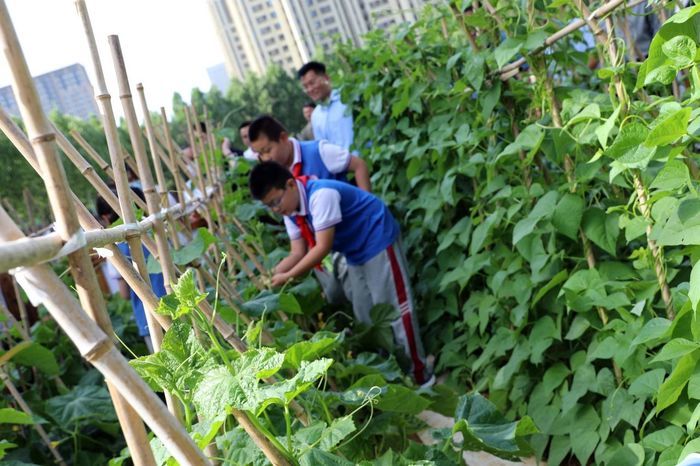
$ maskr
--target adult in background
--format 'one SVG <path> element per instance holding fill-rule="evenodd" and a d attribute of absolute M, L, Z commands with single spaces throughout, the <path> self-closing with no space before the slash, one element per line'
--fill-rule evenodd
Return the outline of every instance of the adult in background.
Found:
<path fill-rule="evenodd" d="M 318 105 L 314 108 L 311 118 L 312 129 L 315 140 L 326 140 L 345 149 L 349 149 L 354 140 L 353 121 L 351 110 L 340 99 L 340 93 L 333 89 L 324 64 L 319 62 L 311 61 L 302 66 L 298 72 L 298 77 L 305 92 Z"/>
<path fill-rule="evenodd" d="M 139 299 L 134 290 L 129 287 L 126 282 L 117 271 L 112 264 L 107 262 L 106 271 L 106 275 L 111 279 L 116 280 L 119 284 L 119 292 L 122 297 L 126 299 L 130 299 L 134 318 L 137 326 L 139 335 L 144 341 L 150 353 L 154 352 L 150 336 L 143 302 Z M 117 220 L 118 216 L 111 207 L 102 197 L 98 196 L 96 200 L 96 211 L 98 219 L 103 226 L 109 226 Z M 165 286 L 164 277 L 162 273 L 151 273 L 149 276 L 152 289 L 157 297 L 164 297 L 167 293 Z M 128 243 L 121 242 L 116 245 L 122 253 L 131 261 L 131 255 Z M 140 188 L 132 188 L 137 195 L 143 200 L 145 200 L 145 196 Z M 150 253 L 143 245 L 142 248 L 145 258 L 147 261 Z"/>
<path fill-rule="evenodd" d="M 316 105 L 314 102 L 309 102 L 304 105 L 303 110 L 303 115 L 307 122 L 305 126 L 297 136 L 297 139 L 301 141 L 310 141 L 314 140 L 314 135 L 312 126 L 311 121 L 311 117 Z"/>
<path fill-rule="evenodd" d="M 251 121 L 249 120 L 244 120 L 239 126 L 239 133 L 241 140 L 241 142 L 245 145 L 246 149 L 243 153 L 243 157 L 247 160 L 252 161 L 258 161 L 258 154 L 251 148 L 250 141 L 248 134 Z M 229 157 L 232 153 L 230 140 L 228 138 L 224 138 L 222 145 L 222 154 Z"/>

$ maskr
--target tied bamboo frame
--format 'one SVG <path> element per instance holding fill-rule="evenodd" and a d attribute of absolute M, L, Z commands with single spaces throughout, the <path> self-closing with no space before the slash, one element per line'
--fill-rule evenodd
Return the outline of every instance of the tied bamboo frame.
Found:
<path fill-rule="evenodd" d="M 72 225 L 74 233 L 80 233 L 80 227 L 78 223 L 78 219 L 84 228 L 99 228 L 99 227 L 86 209 L 71 192 L 63 179 L 63 199 L 61 199 L 63 209 L 58 211 L 62 214 L 68 213 L 67 218 L 70 219 L 70 208 L 71 204 L 77 207 L 77 214 L 73 213 Z M 145 230 L 162 221 L 162 211 L 160 214 L 156 213 L 142 222 L 136 232 L 132 229 L 126 228 L 110 230 L 100 230 L 93 232 L 93 241 L 109 243 L 119 239 L 127 239 L 138 234 L 143 234 Z M 80 170 L 83 175 L 92 182 L 93 186 L 102 194 L 109 197 L 102 181 L 96 175 L 93 168 L 77 152 L 63 135 L 58 135 L 61 143 L 62 148 Z M 240 412 L 235 412 L 234 415 L 239 421 L 244 428 L 272 461 L 275 464 L 288 464 L 288 461 L 279 454 L 255 428 L 252 424 L 247 421 L 247 414 Z M 112 344 L 102 342 L 103 336 L 96 336 L 96 342 L 89 351 L 82 351 L 80 352 L 93 362 L 100 360 L 104 354 L 104 360 L 108 362 L 120 356 L 114 356 L 115 351 L 112 346 L 111 348 L 106 347 Z M 25 284 L 33 279 L 37 283 L 43 281 L 52 284 L 58 283 L 51 278 L 51 271 L 45 266 L 38 266 L 36 274 L 26 268 L 19 269 L 18 274 L 23 276 Z M 59 231 L 55 238 L 42 238 L 41 240 L 49 252 L 44 251 L 37 260 L 46 260 L 52 258 L 57 253 L 56 249 L 61 247 L 66 242 L 65 235 L 62 236 Z M 123 173 L 124 165 L 124 161 L 122 153 L 118 146 L 118 141 L 112 140 L 112 149 L 117 148 L 118 157 L 112 157 L 113 161 L 120 162 L 113 165 L 115 169 L 111 170 L 115 178 L 118 179 L 117 185 L 123 185 L 126 178 Z M 51 143 L 50 133 L 51 129 L 46 120 L 45 136 L 40 137 L 36 142 L 37 150 L 40 156 L 38 160 L 42 161 L 44 157 L 44 152 L 48 150 L 53 150 L 55 159 L 55 149 Z M 53 302 L 45 301 L 46 306 L 54 309 L 57 314 L 61 308 L 76 309 L 80 312 L 79 307 L 73 306 L 69 303 L 71 297 L 62 290 L 59 297 Z M 200 464 L 201 457 L 197 458 L 199 454 L 195 452 L 193 461 L 188 461 L 186 457 L 188 453 L 187 450 L 189 447 L 188 442 L 180 442 L 180 450 L 174 451 L 173 455 L 185 464 Z M 31 240 L 24 238 L 16 231 L 6 237 L 16 240 L 14 244 L 19 244 L 22 248 L 26 244 L 30 244 Z M 24 146 L 23 154 L 30 163 L 33 161 L 34 168 L 42 174 L 46 173 L 43 170 L 37 169 L 36 160 L 33 160 L 34 154 L 32 150 L 28 150 Z M 234 347 L 240 351 L 244 351 L 246 349 L 240 340 L 231 342 L 230 339 L 232 336 L 236 338 L 235 334 L 222 332 L 226 338 L 232 343 Z M 144 453 L 145 458 L 139 459 L 132 448 L 132 452 L 136 464 L 151 464 L 152 462 L 148 457 L 150 453 Z M 115 196 L 114 200 L 120 204 L 120 209 L 122 213 L 129 212 L 130 208 L 124 208 L 128 201 L 123 201 L 124 196 Z M 67 330 L 70 336 L 73 337 L 75 328 L 66 324 L 72 320 L 63 318 L 63 325 Z M 103 105 L 103 109 L 109 107 L 109 95 L 105 93 L 100 93 L 98 97 L 104 104 L 107 99 L 107 104 Z M 206 171 L 211 179 L 213 177 L 218 178 L 215 167 L 211 167 Z M 105 128 L 109 127 L 109 121 L 111 116 L 113 124 L 113 115 L 109 112 L 105 112 L 104 115 L 110 115 L 105 117 Z M 301 418 L 303 418 L 303 410 L 295 403 L 292 407 Z M 79 248 L 79 250 L 72 254 L 76 256 L 80 254 L 87 258 L 86 251 L 84 248 Z M 121 257 L 121 261 L 125 262 L 124 258 L 116 250 L 112 250 L 115 258 Z M 44 176 L 47 183 L 54 181 L 55 177 L 49 176 Z M 108 363 L 106 368 L 99 368 L 106 373 L 110 368 Z M 36 114 L 45 120 L 45 118 L 40 111 Z M 139 403 L 134 404 L 130 397 L 130 403 L 140 408 Z M 55 305 L 59 300 L 64 300 L 61 305 Z M 153 303 L 148 303 L 149 300 L 143 299 L 147 304 L 153 306 Z M 200 153 L 206 157 L 206 153 L 203 149 Z M 20 142 L 27 142 L 21 137 L 19 137 Z M 202 137 L 200 134 L 200 148 L 202 144 Z M 148 287 L 148 285 L 141 280 L 143 286 Z M 64 221 L 64 225 L 69 225 L 69 221 Z M 80 267 L 72 267 L 72 269 L 80 270 Z M 168 324 L 161 322 L 166 329 Z M 82 2 L 78 2 L 79 11 Z M 129 266 L 122 263 L 122 268 Z M 41 258 L 42 254 L 50 256 Z M 141 160 L 136 153 L 137 161 Z M 201 174 L 200 175 L 200 182 L 203 181 Z M 37 282 L 36 277 L 42 277 Z M 215 194 L 217 186 L 212 192 Z M 99 305 L 99 298 L 92 298 L 97 300 Z M 158 432 L 158 428 L 154 428 L 154 431 Z M 10 225 L 9 218 L 6 224 Z M 98 289 L 94 285 L 92 289 Z M 129 408 L 125 404 L 124 409 Z M 66 231 L 70 230 L 66 226 Z M 87 326 L 81 324 L 83 328 Z M 44 146 L 49 145 L 48 149 Z M 143 387 L 137 387 L 138 390 Z M 133 193 L 129 192 L 132 197 Z M 163 256 L 162 252 L 159 256 Z"/>
<path fill-rule="evenodd" d="M 69 330 L 83 355 L 97 367 L 103 369 L 122 428 L 136 464 L 150 465 L 155 462 L 144 428 L 135 412 L 117 390 L 121 380 L 115 373 L 124 372 L 123 366 L 129 366 L 104 333 L 111 334 L 111 325 L 87 251 L 79 246 L 68 258 L 81 301 L 97 324 L 91 323 L 78 306 L 74 306 L 73 321 L 63 320 L 62 327 Z M 51 207 L 56 219 L 58 232 L 64 242 L 71 241 L 80 231 L 78 217 L 72 209 L 66 176 L 56 150 L 51 127 L 41 108 L 38 96 L 4 0 L 0 0 L 0 35 L 3 52 L 12 71 L 13 86 L 28 133 L 31 138 L 48 193 Z M 206 460 L 183 429 L 175 429 L 172 433 L 179 438 L 168 446 L 176 458 L 194 464 L 206 464 Z M 46 295 L 43 301 L 49 310 L 53 306 L 56 319 L 67 316 L 69 303 L 56 307 L 57 297 Z M 172 427 L 150 416 L 155 431 L 160 433 L 165 443 L 171 436 Z M 42 274 L 42 269 L 32 270 L 24 269 L 24 284 Z M 11 234 L 22 236 L 19 230 L 12 232 L 13 222 L 6 220 L 2 222 Z M 141 407 L 143 399 L 138 396 L 130 396 L 129 404 Z M 125 372 L 133 378 L 139 379 L 134 372 Z M 82 324 L 77 329 L 70 326 L 78 323 Z M 156 409 L 159 403 L 148 403 Z M 51 282 L 51 276 L 46 276 L 47 284 Z M 106 361 L 104 367 L 99 367 L 102 360 Z M 141 388 L 146 386 L 141 380 Z M 122 369 L 113 370 L 121 365 Z"/>

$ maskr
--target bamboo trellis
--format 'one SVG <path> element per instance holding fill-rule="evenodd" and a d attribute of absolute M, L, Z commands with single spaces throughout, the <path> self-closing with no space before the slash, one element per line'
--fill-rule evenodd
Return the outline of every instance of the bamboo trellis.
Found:
<path fill-rule="evenodd" d="M 15 90 L 28 132 L 26 136 L 0 108 L 0 128 L 45 182 L 56 221 L 57 231 L 37 238 L 26 238 L 5 211 L 0 208 L 0 270 L 11 270 L 35 304 L 43 304 L 77 346 L 81 354 L 105 375 L 132 458 L 137 465 L 156 464 L 139 415 L 160 439 L 179 464 L 210 464 L 208 459 L 194 444 L 176 418 L 178 406 L 169 399 L 170 413 L 118 352 L 109 336 L 113 333 L 88 255 L 92 248 L 104 248 L 108 259 L 145 304 L 152 338 L 157 343 L 163 329 L 169 329 L 170 320 L 154 313 L 159 301 L 151 290 L 142 247 L 147 248 L 160 263 L 169 286 L 180 275 L 171 258 L 166 228 L 172 244 L 179 245 L 177 222 L 181 219 L 184 235 L 191 237 L 186 220 L 189 213 L 202 207 L 210 226 L 224 235 L 220 168 L 215 163 L 210 123 L 205 116 L 206 134 L 201 131 L 197 112 L 189 108 L 187 115 L 197 126 L 189 125 L 189 138 L 196 158 L 203 158 L 204 171 L 195 163 L 196 189 L 191 189 L 186 203 L 183 174 L 190 174 L 175 149 L 163 110 L 163 136 L 159 137 L 151 122 L 142 85 L 137 86 L 146 121 L 146 134 L 158 183 L 154 183 L 133 104 L 118 38 L 111 36 L 110 42 L 136 165 L 120 147 L 116 125 L 92 29 L 84 0 L 75 1 L 88 40 L 97 78 L 97 98 L 107 139 L 111 165 L 77 133 L 70 134 L 106 175 L 115 181 L 116 195 L 64 135 L 49 123 L 42 111 L 4 1 L 0 0 L 0 27 L 3 49 L 12 70 Z M 125 225 L 104 230 L 69 188 L 56 149 L 57 145 L 124 221 Z M 273 464 L 285 465 L 290 463 L 248 418 L 251 414 L 234 410 L 234 417 Z M 80 304 L 44 262 L 67 256 L 78 290 Z M 205 300 L 200 307 L 228 343 L 239 352 L 248 349 L 232 327 L 215 314 Z M 142 182 L 149 216 L 137 222 L 132 205 L 141 203 L 128 186 L 125 166 L 134 167 Z M 205 254 L 196 264 L 204 280 L 212 286 L 218 285 L 210 270 L 216 270 L 214 261 Z M 168 207 L 165 176 L 161 160 L 176 183 L 179 204 Z M 223 295 L 234 308 L 240 297 L 233 286 L 220 282 Z M 129 243 L 138 273 L 114 244 L 123 240 Z M 226 248 L 236 252 L 231 259 L 242 270 L 248 268 L 252 280 L 257 280 L 244 259 L 233 247 Z M 256 256 L 244 242 L 240 248 L 258 271 L 263 269 Z M 308 424 L 303 408 L 295 401 L 291 407 L 303 424 Z M 214 224 L 209 213 L 210 204 L 217 214 L 218 225 Z M 83 309 L 87 309 L 98 325 L 89 321 Z M 146 233 L 155 231 L 155 243 Z M 242 234 L 246 230 L 237 222 Z"/>

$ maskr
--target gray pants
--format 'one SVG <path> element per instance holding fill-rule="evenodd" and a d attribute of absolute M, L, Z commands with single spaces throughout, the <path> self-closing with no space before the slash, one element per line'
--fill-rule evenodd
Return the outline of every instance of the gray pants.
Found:
<path fill-rule="evenodd" d="M 350 301 L 350 289 L 348 274 L 348 266 L 345 256 L 337 252 L 331 252 L 332 270 L 325 267 L 321 270 L 313 269 L 314 273 L 329 304 L 343 304 Z"/>
<path fill-rule="evenodd" d="M 390 304 L 400 310 L 401 316 L 393 322 L 392 326 L 395 342 L 406 354 L 411 363 L 411 371 L 417 383 L 421 384 L 427 381 L 431 374 L 427 368 L 423 346 L 421 341 L 418 323 L 414 310 L 413 298 L 409 282 L 406 261 L 399 239 L 385 250 L 381 252 L 364 264 L 358 266 L 347 264 L 350 287 L 351 300 L 356 319 L 367 324 L 371 324 L 370 310 L 377 304 Z"/>

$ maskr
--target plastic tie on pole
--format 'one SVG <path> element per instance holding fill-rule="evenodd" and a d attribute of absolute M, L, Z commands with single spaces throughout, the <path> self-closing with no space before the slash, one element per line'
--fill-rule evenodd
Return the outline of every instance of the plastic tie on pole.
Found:
<path fill-rule="evenodd" d="M 59 251 L 51 260 L 66 256 L 86 246 L 87 244 L 85 233 L 83 229 L 79 228 L 64 244 L 62 248 Z"/>
<path fill-rule="evenodd" d="M 98 256 L 102 258 L 106 258 L 113 257 L 113 253 L 110 249 L 106 248 L 99 247 L 95 247 L 94 250 L 98 255 Z"/>

